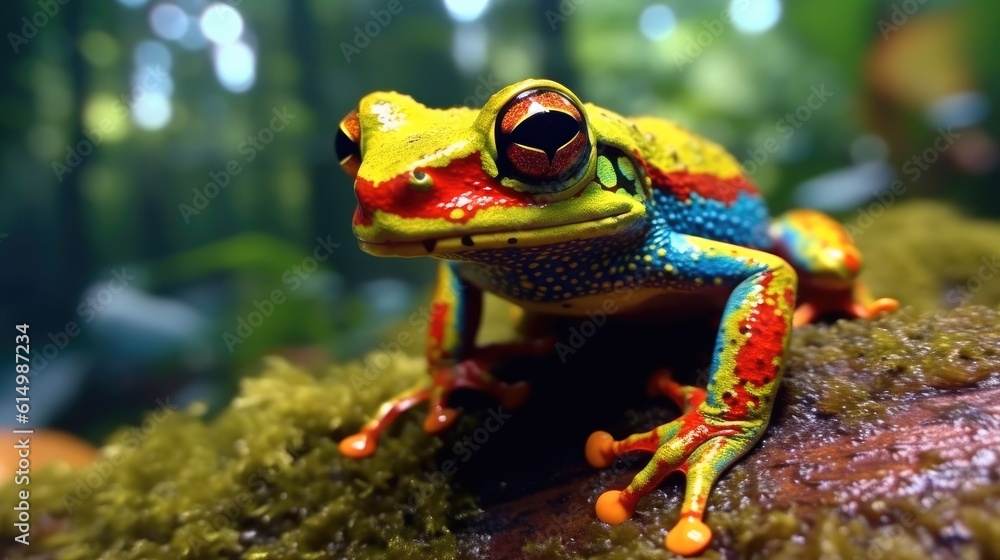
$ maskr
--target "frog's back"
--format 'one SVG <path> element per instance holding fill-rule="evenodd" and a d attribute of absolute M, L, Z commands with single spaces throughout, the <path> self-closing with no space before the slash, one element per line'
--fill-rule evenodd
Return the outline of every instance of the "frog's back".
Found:
<path fill-rule="evenodd" d="M 641 117 L 633 120 L 643 138 L 644 166 L 652 181 L 653 198 L 652 213 L 654 229 L 664 229 L 754 248 L 767 249 L 772 244 L 767 234 L 770 219 L 766 203 L 757 188 L 745 175 L 737 160 L 722 147 L 671 122 L 662 119 Z"/>

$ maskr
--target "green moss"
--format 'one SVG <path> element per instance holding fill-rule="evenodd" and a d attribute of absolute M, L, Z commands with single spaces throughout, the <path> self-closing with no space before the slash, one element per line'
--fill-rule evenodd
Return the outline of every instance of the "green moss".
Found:
<path fill-rule="evenodd" d="M 335 442 L 392 393 L 413 383 L 423 369 L 419 358 L 396 359 L 370 384 L 355 391 L 352 382 L 364 379 L 363 366 L 355 363 L 312 376 L 279 360 L 270 360 L 262 376 L 244 380 L 240 394 L 219 417 L 207 423 L 196 408 L 168 412 L 141 443 L 123 430 L 104 447 L 104 458 L 87 471 L 47 470 L 32 480 L 32 503 L 35 527 L 50 526 L 53 534 L 31 548 L 58 552 L 52 556 L 65 560 L 177 558 L 383 558 L 452 558 L 457 544 L 447 525 L 474 509 L 469 501 L 456 498 L 447 485 L 435 485 L 418 474 L 431 467 L 439 441 L 424 434 L 414 423 L 403 423 L 383 444 L 381 453 L 365 461 L 348 460 L 340 455 Z M 0 510 L 3 527 L 12 527 L 12 509 Z M 0 488 L 0 499 L 13 503 L 14 487 Z M 11 558 L 25 557 L 23 549 L 8 550 Z"/>
<path fill-rule="evenodd" d="M 820 413 L 838 416 L 843 423 L 874 421 L 884 414 L 886 403 L 898 404 L 900 397 L 931 389 L 958 389 L 974 386 L 1000 371 L 1000 330 L 996 313 L 984 308 L 964 307 L 954 311 L 920 314 L 907 307 L 878 321 L 839 321 L 830 325 L 815 325 L 797 330 L 792 342 L 785 387 L 793 400 L 814 403 Z"/>
<path fill-rule="evenodd" d="M 914 201 L 900 204 L 869 220 L 857 218 L 846 222 L 868 264 L 862 275 L 874 295 L 881 297 L 894 297 L 920 311 L 954 307 L 962 302 L 995 307 L 1000 304 L 1000 272 L 983 265 L 990 263 L 995 269 L 1000 250 L 1000 226 L 997 222 L 971 219 L 942 203 L 926 201 Z"/>

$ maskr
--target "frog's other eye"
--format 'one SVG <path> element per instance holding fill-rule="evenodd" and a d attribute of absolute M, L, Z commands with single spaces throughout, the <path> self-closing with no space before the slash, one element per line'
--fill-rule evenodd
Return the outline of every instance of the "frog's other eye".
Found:
<path fill-rule="evenodd" d="M 353 178 L 356 177 L 361 163 L 360 146 L 360 123 L 356 111 L 351 111 L 340 123 L 334 144 L 335 152 L 341 166 L 347 174 Z"/>
<path fill-rule="evenodd" d="M 571 99 L 559 92 L 551 89 L 538 88 L 523 92 L 507 103 L 497 115 L 494 132 L 501 174 L 529 184 L 544 184 L 551 190 L 562 190 L 568 187 L 587 161 L 591 150 L 587 127 L 581 110 Z"/>

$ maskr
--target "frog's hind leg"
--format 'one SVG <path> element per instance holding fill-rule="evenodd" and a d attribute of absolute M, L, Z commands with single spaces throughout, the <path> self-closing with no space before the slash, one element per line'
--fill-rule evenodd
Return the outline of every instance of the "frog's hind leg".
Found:
<path fill-rule="evenodd" d="M 338 447 L 345 456 L 357 459 L 368 457 L 374 453 L 381 433 L 400 415 L 411 408 L 424 402 L 430 402 L 430 409 L 423 424 L 426 433 L 438 433 L 452 424 L 459 413 L 447 405 L 448 398 L 455 389 L 471 389 L 487 393 L 499 400 L 503 408 L 517 408 L 527 397 L 531 387 L 524 381 L 510 384 L 499 381 L 489 374 L 490 365 L 483 360 L 470 359 L 450 367 L 437 369 L 432 375 L 433 384 L 428 387 L 421 385 L 401 393 L 382 404 L 375 416 L 361 427 L 359 432 L 342 440 Z M 544 347 L 534 342 L 493 346 L 485 348 L 482 354 L 488 358 L 495 353 L 501 353 L 506 349 L 523 349 L 534 352 Z"/>
<path fill-rule="evenodd" d="M 802 209 L 790 211 L 777 218 L 771 225 L 769 233 L 774 245 L 774 252 L 790 263 L 799 274 L 800 284 L 798 305 L 793 318 L 793 325 L 798 326 L 809 323 L 825 315 L 836 314 L 861 318 L 870 318 L 882 312 L 895 310 L 899 305 L 896 300 L 888 298 L 873 300 L 864 286 L 857 280 L 862 264 L 862 256 L 840 223 L 820 212 Z"/>
<path fill-rule="evenodd" d="M 698 407 L 707 397 L 706 389 L 700 387 L 681 385 L 674 380 L 669 370 L 664 369 L 656 372 L 649 380 L 648 391 L 651 395 L 664 395 L 674 401 L 684 414 Z"/>
<path fill-rule="evenodd" d="M 500 344 L 478 348 L 473 344 L 480 318 L 482 293 L 457 276 L 452 265 L 442 262 L 428 323 L 429 338 L 427 352 L 431 383 L 428 387 L 422 382 L 415 387 L 401 393 L 382 404 L 373 418 L 362 426 L 359 431 L 340 442 L 339 449 L 346 456 L 357 459 L 368 457 L 375 453 L 380 435 L 403 413 L 417 405 L 429 402 L 429 411 L 422 425 L 427 433 L 438 433 L 450 426 L 458 416 L 458 411 L 448 406 L 448 398 L 456 389 L 469 389 L 486 393 L 496 398 L 504 408 L 515 408 L 526 399 L 530 389 L 526 382 L 506 383 L 495 378 L 490 372 L 498 362 L 509 356 L 526 354 L 544 355 L 555 342 L 550 339 Z"/>
<path fill-rule="evenodd" d="M 643 433 L 635 434 L 617 442 L 608 432 L 598 431 L 591 434 L 586 443 L 585 452 L 588 463 L 594 468 L 605 468 L 611 465 L 616 457 L 633 452 L 642 452 L 653 453 L 658 449 L 664 437 L 673 437 L 674 433 L 669 433 L 662 428 Z M 664 369 L 656 372 L 649 380 L 648 391 L 651 395 L 663 395 L 675 402 L 683 414 L 695 409 L 705 401 L 708 392 L 702 387 L 680 385 L 674 380 L 669 370 Z"/>

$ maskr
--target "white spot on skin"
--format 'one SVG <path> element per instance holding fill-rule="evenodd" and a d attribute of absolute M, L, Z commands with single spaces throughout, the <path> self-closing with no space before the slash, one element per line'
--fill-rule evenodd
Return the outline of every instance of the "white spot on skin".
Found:
<path fill-rule="evenodd" d="M 378 101 L 372 105 L 371 109 L 378 119 L 382 126 L 382 132 L 389 132 L 398 129 L 403 123 L 405 119 L 396 111 L 394 106 L 390 103 L 385 101 Z"/>
<path fill-rule="evenodd" d="M 439 166 L 443 163 L 449 162 L 456 157 L 453 155 L 467 147 L 468 141 L 462 140 L 435 151 L 432 153 L 416 161 L 412 166 L 414 168 L 426 166 Z M 380 122 L 383 122 L 380 116 Z"/>

